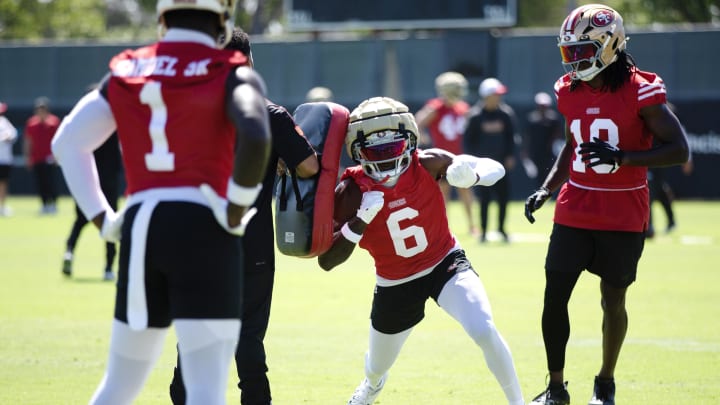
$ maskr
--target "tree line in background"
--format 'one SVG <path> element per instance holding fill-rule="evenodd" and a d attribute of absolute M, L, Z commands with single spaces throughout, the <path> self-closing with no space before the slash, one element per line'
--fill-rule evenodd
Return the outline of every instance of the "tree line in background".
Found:
<path fill-rule="evenodd" d="M 47 40 L 76 40 L 151 41 L 156 38 L 155 0 L 0 0 L 0 40 L 42 41 Z M 621 12 L 630 26 L 644 26 L 656 23 L 670 24 L 679 23 L 705 23 L 720 24 L 720 0 L 626 0 L 604 1 L 595 0 L 609 5 Z M 251 34 L 282 33 L 284 15 L 283 0 L 239 0 L 236 23 Z M 594 1 L 558 0 L 517 0 L 518 16 L 518 27 L 557 27 L 571 8 Z"/>

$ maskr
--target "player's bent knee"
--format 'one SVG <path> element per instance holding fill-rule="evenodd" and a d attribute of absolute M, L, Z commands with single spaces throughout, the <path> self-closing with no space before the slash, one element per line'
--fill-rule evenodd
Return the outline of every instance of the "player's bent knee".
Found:
<path fill-rule="evenodd" d="M 493 342 L 498 333 L 493 322 L 489 320 L 474 322 L 466 326 L 466 331 L 471 338 L 480 346 L 484 346 Z"/>

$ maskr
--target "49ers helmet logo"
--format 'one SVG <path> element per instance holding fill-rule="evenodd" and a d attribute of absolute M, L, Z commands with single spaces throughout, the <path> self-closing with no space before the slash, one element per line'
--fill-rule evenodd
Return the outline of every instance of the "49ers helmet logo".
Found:
<path fill-rule="evenodd" d="M 594 14 L 591 20 L 592 24 L 597 27 L 604 27 L 610 25 L 614 20 L 614 16 L 612 12 L 608 10 L 601 10 Z"/>

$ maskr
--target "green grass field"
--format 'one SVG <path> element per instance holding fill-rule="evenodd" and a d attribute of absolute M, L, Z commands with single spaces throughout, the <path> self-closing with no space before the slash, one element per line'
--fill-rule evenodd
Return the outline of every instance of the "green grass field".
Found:
<path fill-rule="evenodd" d="M 61 199 L 57 217 L 37 216 L 39 205 L 35 198 L 14 197 L 9 202 L 15 213 L 13 217 L 0 219 L 0 404 L 82 404 L 88 401 L 101 378 L 106 360 L 114 294 L 114 283 L 102 282 L 104 249 L 96 231 L 88 225 L 76 249 L 75 274 L 68 280 L 59 273 L 64 246 L 74 215 L 70 199 Z M 628 291 L 630 326 L 616 375 L 618 404 L 720 404 L 720 217 L 720 202 L 679 202 L 675 204 L 678 227 L 671 235 L 661 234 L 647 242 L 636 283 Z M 313 260 L 279 256 L 271 325 L 266 339 L 275 405 L 327 405 L 344 403 L 363 376 L 363 354 L 366 349 L 369 311 L 374 280 L 371 259 L 359 249 L 351 260 L 327 274 Z M 510 206 L 507 227 L 514 241 L 508 245 L 493 240 L 482 246 L 467 234 L 459 204 L 450 205 L 450 221 L 484 283 L 489 294 L 497 324 L 512 349 L 526 401 L 545 387 L 546 372 L 540 325 L 543 289 L 543 265 L 547 240 L 551 227 L 552 205 L 539 210 L 534 226 L 525 221 L 519 201 Z M 429 300 L 426 318 L 413 332 L 393 369 L 378 404 L 504 404 L 504 397 L 484 363 L 481 351 L 452 319 Z M 584 273 L 571 300 L 572 331 L 568 349 L 566 375 L 574 405 L 587 403 L 600 362 L 600 318 L 598 278 Z M 141 404 L 169 404 L 167 390 L 175 360 L 174 333 L 170 333 L 165 351 L 136 403 Z M 228 403 L 239 403 L 233 370 L 227 393 Z M 657 229 L 666 226 L 658 205 L 655 212 Z M 491 229 L 495 226 L 496 206 L 490 206 Z"/>

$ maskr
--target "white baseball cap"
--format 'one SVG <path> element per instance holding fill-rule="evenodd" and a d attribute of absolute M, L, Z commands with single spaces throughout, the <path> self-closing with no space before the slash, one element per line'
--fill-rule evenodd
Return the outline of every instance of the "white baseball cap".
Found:
<path fill-rule="evenodd" d="M 507 94 L 507 87 L 503 84 L 496 78 L 487 78 L 480 83 L 479 90 L 479 95 L 484 98 L 490 95 L 497 94 Z"/>
<path fill-rule="evenodd" d="M 540 92 L 535 95 L 534 100 L 537 105 L 548 106 L 552 105 L 552 100 L 550 95 L 544 92 Z"/>

